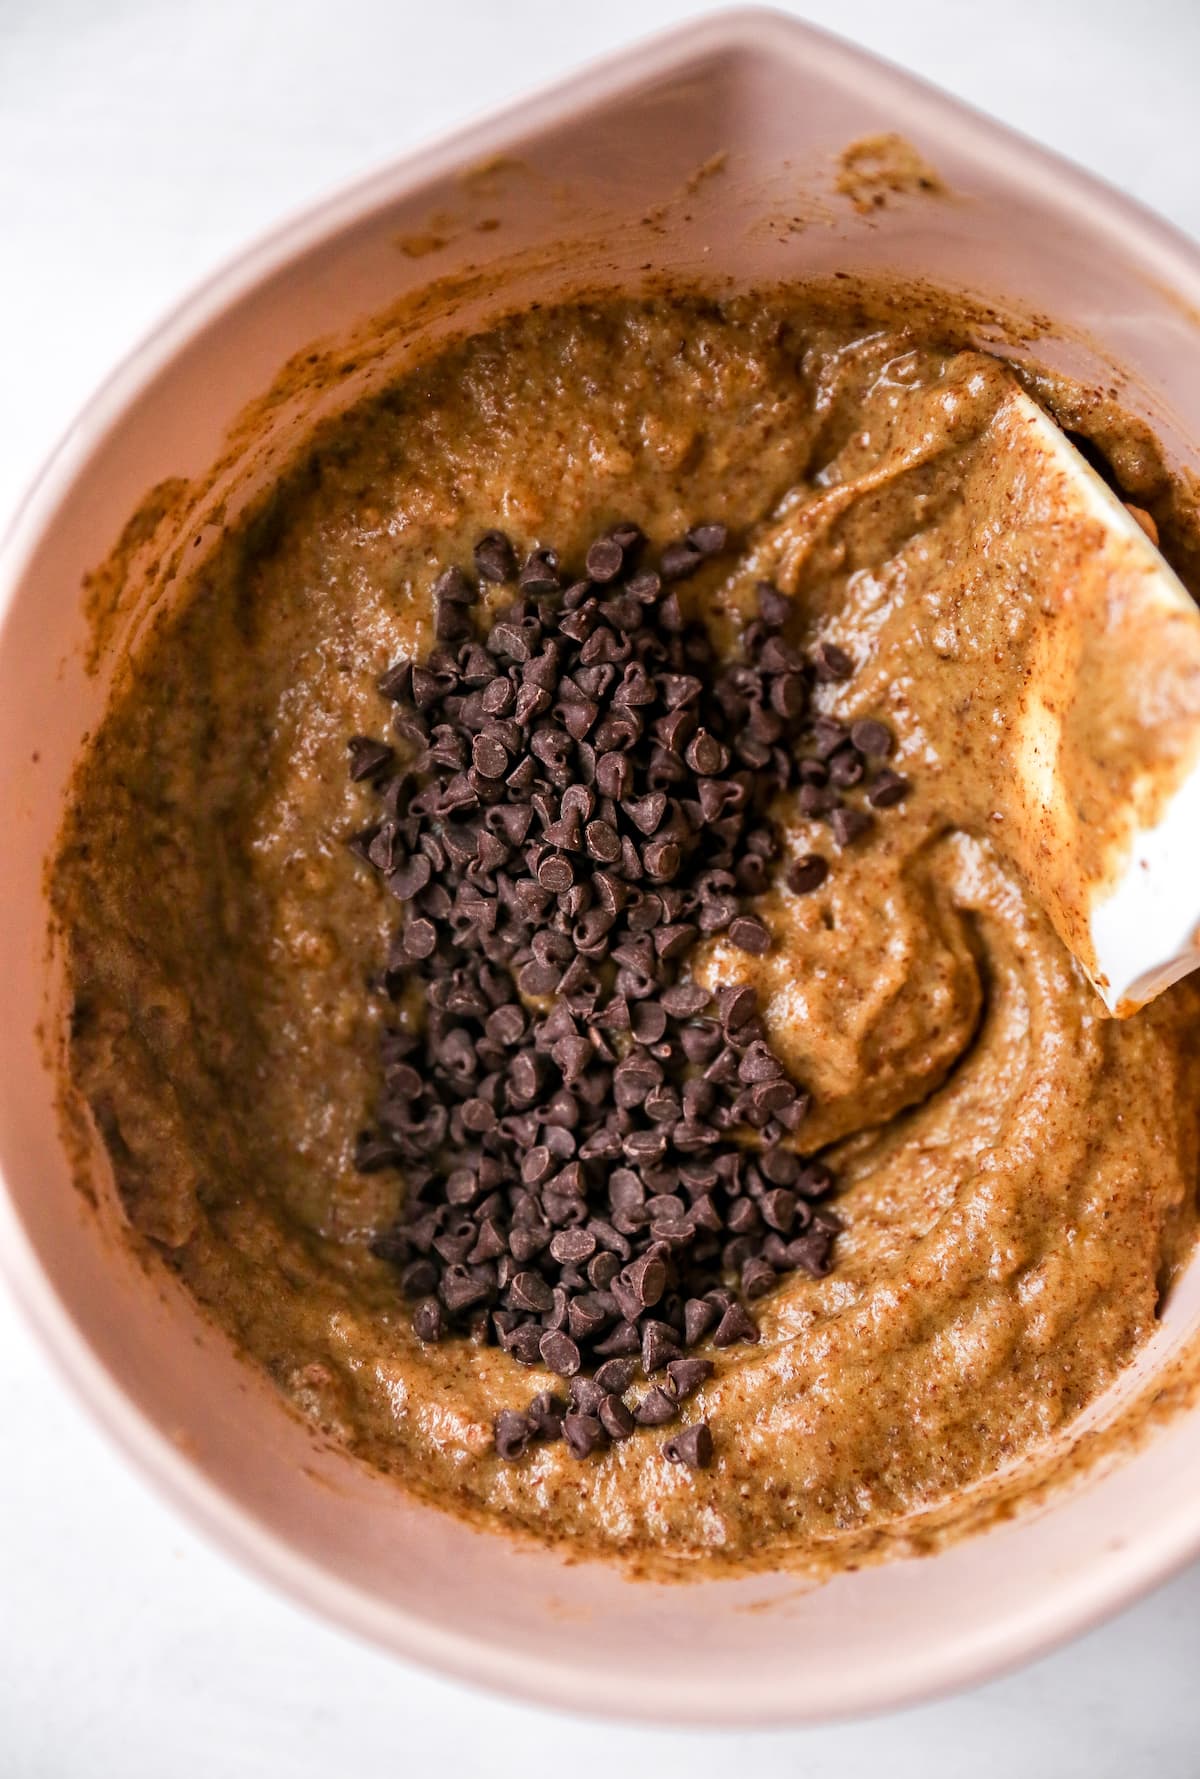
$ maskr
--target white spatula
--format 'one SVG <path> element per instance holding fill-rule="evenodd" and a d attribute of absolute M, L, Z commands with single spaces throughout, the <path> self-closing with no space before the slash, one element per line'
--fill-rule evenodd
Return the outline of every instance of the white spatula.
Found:
<path fill-rule="evenodd" d="M 1085 831 L 1070 796 L 1073 769 L 1064 758 L 1072 717 L 1069 699 L 1041 696 L 1037 683 L 1028 688 L 1015 753 L 1022 801 L 1044 829 L 1049 873 L 1064 883 L 1074 876 L 1079 892 L 1074 911 L 1049 905 L 1052 917 L 1111 1013 L 1127 1016 L 1200 963 L 1200 611 L 1141 525 L 1037 404 L 1016 387 L 996 417 L 997 438 L 1017 455 L 1024 474 L 1055 478 L 1065 524 L 1087 519 L 1094 546 L 1058 595 L 1068 616 L 1077 603 L 1076 627 L 1085 636 L 1076 671 L 1097 681 L 1078 688 L 1095 701 L 1097 689 L 1108 683 L 1119 689 L 1112 701 L 1113 750 L 1125 766 L 1115 775 L 1099 848 L 1096 829 Z M 1126 697 L 1119 676 L 1123 670 L 1137 694 Z"/>

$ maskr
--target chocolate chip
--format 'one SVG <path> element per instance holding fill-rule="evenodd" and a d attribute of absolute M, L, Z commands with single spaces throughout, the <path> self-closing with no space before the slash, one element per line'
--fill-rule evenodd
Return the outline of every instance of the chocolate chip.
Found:
<path fill-rule="evenodd" d="M 586 569 L 589 580 L 596 583 L 605 584 L 612 582 L 621 571 L 624 560 L 624 551 L 616 538 L 611 536 L 598 539 L 590 545 L 586 555 Z"/>
<path fill-rule="evenodd" d="M 852 723 L 850 731 L 850 738 L 854 746 L 861 754 L 871 757 L 880 757 L 888 755 L 892 750 L 893 738 L 889 729 L 879 721 L 872 719 L 864 719 Z"/>
<path fill-rule="evenodd" d="M 660 559 L 660 572 L 663 580 L 669 582 L 688 578 L 695 573 L 704 559 L 703 552 L 690 542 L 683 541 L 667 545 Z"/>
<path fill-rule="evenodd" d="M 552 854 L 542 861 L 537 872 L 538 881 L 543 888 L 557 895 L 562 894 L 569 890 L 575 880 L 574 870 L 569 860 L 557 854 Z"/>
<path fill-rule="evenodd" d="M 737 1072 L 739 1081 L 746 1086 L 782 1077 L 784 1073 L 783 1066 L 764 1041 L 758 1040 L 751 1043 L 741 1058 Z"/>
<path fill-rule="evenodd" d="M 829 873 L 828 861 L 819 854 L 807 853 L 796 860 L 786 874 L 787 887 L 797 894 L 807 894 L 819 888 L 825 881 Z"/>
<path fill-rule="evenodd" d="M 615 828 L 609 821 L 596 820 L 588 823 L 585 832 L 586 849 L 589 855 L 600 863 L 611 864 L 621 856 L 621 848 L 620 839 Z"/>
<path fill-rule="evenodd" d="M 718 1010 L 723 1027 L 728 1032 L 734 1032 L 742 1029 L 754 1018 L 758 1010 L 757 992 L 753 986 L 744 984 L 721 989 L 717 998 Z"/>
<path fill-rule="evenodd" d="M 606 1394 L 624 1395 L 632 1383 L 636 1369 L 636 1363 L 630 1358 L 616 1358 L 607 1360 L 596 1369 L 593 1380 Z"/>
<path fill-rule="evenodd" d="M 697 1344 L 719 1322 L 721 1313 L 716 1305 L 702 1298 L 689 1298 L 684 1306 L 684 1336 L 686 1344 L 690 1346 Z"/>
<path fill-rule="evenodd" d="M 551 1392 L 541 1392 L 531 1400 L 528 1411 L 528 1418 L 534 1437 L 548 1441 L 557 1440 L 563 1436 L 563 1419 L 567 1411 L 567 1405 L 562 1398 Z"/>
<path fill-rule="evenodd" d="M 688 981 L 676 984 L 665 990 L 661 998 L 661 1005 L 672 1018 L 686 1019 L 701 1011 L 709 1002 L 709 992 L 697 983 Z"/>
<path fill-rule="evenodd" d="M 553 1258 L 561 1263 L 577 1263 L 588 1260 L 596 1250 L 596 1239 L 593 1233 L 584 1227 L 559 1231 L 550 1242 L 550 1252 Z"/>
<path fill-rule="evenodd" d="M 872 817 L 865 811 L 847 807 L 839 807 L 834 809 L 830 817 L 830 822 L 836 842 L 842 847 L 851 845 L 868 831 L 872 824 Z"/>
<path fill-rule="evenodd" d="M 903 801 L 908 791 L 908 781 L 887 767 L 877 772 L 867 792 L 867 801 L 875 808 L 889 808 Z"/>
<path fill-rule="evenodd" d="M 482 579 L 492 583 L 502 583 L 512 578 L 516 571 L 516 559 L 510 540 L 502 531 L 494 530 L 484 533 L 474 547 L 473 555 L 476 571 Z"/>
<path fill-rule="evenodd" d="M 685 749 L 685 761 L 696 773 L 711 776 L 724 771 L 729 762 L 729 750 L 702 727 L 696 733 Z"/>
<path fill-rule="evenodd" d="M 630 1321 L 637 1320 L 642 1311 L 658 1303 L 667 1285 L 667 1269 L 662 1259 L 655 1254 L 645 1254 L 630 1263 L 612 1283 L 613 1292 L 622 1311 Z"/>
<path fill-rule="evenodd" d="M 405 951 L 408 957 L 418 960 L 429 957 L 435 949 L 437 938 L 436 929 L 430 919 L 418 917 L 408 921 L 404 929 L 403 939 Z"/>
<path fill-rule="evenodd" d="M 477 772 L 488 779 L 502 778 L 508 769 L 510 762 L 509 753 L 503 742 L 497 735 L 485 733 L 476 736 L 472 746 L 472 761 Z"/>
<path fill-rule="evenodd" d="M 550 549 L 536 549 L 530 552 L 520 570 L 518 578 L 522 592 L 528 595 L 536 595 L 555 591 L 559 585 L 557 553 Z"/>
<path fill-rule="evenodd" d="M 660 1426 L 669 1423 L 677 1418 L 678 1409 L 676 1403 L 664 1388 L 654 1385 L 643 1397 L 634 1410 L 634 1418 L 637 1423 L 644 1426 Z"/>
<path fill-rule="evenodd" d="M 759 613 L 763 623 L 772 628 L 777 628 L 784 624 L 792 609 L 792 602 L 789 597 L 779 592 L 769 581 L 759 581 L 756 586 L 756 595 Z"/>
<path fill-rule="evenodd" d="M 636 1325 L 622 1319 L 601 1340 L 594 1343 L 594 1352 L 603 1357 L 626 1356 L 640 1352 L 640 1339 Z"/>
<path fill-rule="evenodd" d="M 664 1443 L 663 1452 L 668 1461 L 694 1470 L 708 1468 L 713 1459 L 713 1444 L 711 1432 L 706 1422 L 692 1424 L 675 1434 Z"/>
<path fill-rule="evenodd" d="M 540 1344 L 543 1332 L 538 1323 L 528 1323 L 519 1326 L 501 1343 L 509 1354 L 521 1364 L 532 1366 L 540 1362 Z"/>
<path fill-rule="evenodd" d="M 849 655 L 837 645 L 826 642 L 817 645 L 812 652 L 812 659 L 815 675 L 819 681 L 828 682 L 844 681 L 852 676 L 855 667 Z"/>
<path fill-rule="evenodd" d="M 724 1312 L 713 1336 L 714 1344 L 719 1347 L 725 1347 L 740 1341 L 758 1342 L 759 1332 L 756 1324 L 739 1303 L 733 1302 Z"/>
<path fill-rule="evenodd" d="M 563 1436 L 573 1457 L 581 1460 L 587 1458 L 605 1443 L 606 1434 L 599 1418 L 587 1414 L 569 1413 L 563 1419 Z"/>
<path fill-rule="evenodd" d="M 419 1303 L 413 1313 L 412 1322 L 413 1331 L 422 1342 L 435 1343 L 441 1340 L 445 1332 L 445 1320 L 441 1304 L 434 1297 L 428 1297 Z"/>
<path fill-rule="evenodd" d="M 727 529 L 723 524 L 708 523 L 693 527 L 687 534 L 686 543 L 703 556 L 708 556 L 720 553 L 726 548 L 727 538 Z"/>
<path fill-rule="evenodd" d="M 395 757 L 394 750 L 389 746 L 365 736 L 354 736 L 348 741 L 349 763 L 349 776 L 353 782 L 363 782 L 376 778 L 390 766 Z"/>
<path fill-rule="evenodd" d="M 494 1424 L 494 1440 L 497 1453 L 505 1461 L 514 1461 L 523 1456 L 533 1435 L 534 1429 L 528 1415 L 506 1409 L 497 1414 Z"/>
<path fill-rule="evenodd" d="M 576 1375 L 571 1380 L 569 1388 L 570 1409 L 575 1413 L 594 1416 L 599 1414 L 600 1407 L 605 1398 L 606 1392 L 594 1379 Z"/>
<path fill-rule="evenodd" d="M 675 1332 L 668 1324 L 654 1319 L 647 1319 L 642 1324 L 641 1346 L 643 1371 L 649 1376 L 660 1370 L 672 1360 L 682 1356 Z"/>
<path fill-rule="evenodd" d="M 669 1363 L 667 1367 L 667 1390 L 674 1398 L 681 1401 L 695 1392 L 716 1370 L 712 1361 L 698 1358 L 680 1358 Z"/>
<path fill-rule="evenodd" d="M 581 1362 L 580 1350 L 575 1341 L 565 1333 L 553 1330 L 545 1333 L 538 1344 L 541 1357 L 547 1368 L 564 1377 L 571 1377 L 579 1370 Z"/>
<path fill-rule="evenodd" d="M 807 665 L 780 633 L 792 603 L 772 587 L 759 587 L 759 618 L 746 629 L 746 660 L 723 663 L 667 582 L 684 579 L 728 543 L 722 525 L 697 525 L 664 552 L 661 573 L 629 566 L 642 536 L 624 522 L 593 542 L 583 578 L 564 576 L 552 549 L 530 552 L 508 606 L 471 615 L 479 588 L 455 567 L 433 589 L 439 644 L 422 663 L 399 663 L 380 681 L 403 752 L 358 736 L 350 755 L 379 806 L 376 820 L 347 843 L 405 906 L 378 985 L 399 1010 L 382 1038 L 378 1119 L 357 1141 L 356 1164 L 405 1174 L 405 1209 L 371 1244 L 411 1300 L 418 1333 L 495 1341 L 516 1364 L 548 1366 L 573 1379 L 570 1410 L 557 1397 L 506 1424 L 498 1443 L 515 1454 L 529 1438 L 556 1438 L 573 1417 L 575 1450 L 594 1450 L 631 1432 L 622 1397 L 639 1363 L 686 1393 L 709 1364 L 681 1360 L 683 1346 L 758 1338 L 743 1301 L 791 1269 L 819 1276 L 829 1268 L 838 1222 L 811 1208 L 834 1184 L 823 1164 L 799 1160 L 779 1139 L 799 1127 L 810 1103 L 774 1054 L 749 986 L 710 991 L 682 975 L 698 937 L 721 932 L 761 956 L 770 933 L 744 899 L 768 890 L 778 845 L 770 807 L 781 790 L 838 826 L 863 813 L 839 802 L 881 743 L 876 733 L 809 710 L 810 679 L 840 678 L 853 664 L 833 644 L 820 645 Z M 473 555 L 479 581 L 497 586 L 517 572 L 511 544 L 499 531 L 479 538 Z M 815 855 L 788 868 L 795 891 L 815 887 L 829 866 Z M 668 1392 L 652 1388 L 635 1416 L 644 1423 L 676 1413 Z M 886 768 L 868 782 L 866 804 L 890 795 Z M 716 1283 L 724 1268 L 740 1277 L 741 1296 Z"/>
<path fill-rule="evenodd" d="M 740 1284 L 743 1296 L 748 1300 L 753 1300 L 763 1295 L 774 1287 L 777 1281 L 776 1273 L 774 1267 L 760 1257 L 753 1256 L 746 1260 L 741 1269 Z"/>
<path fill-rule="evenodd" d="M 635 1420 L 633 1414 L 622 1401 L 619 1395 L 609 1394 L 604 1397 L 599 1407 L 598 1418 L 605 1433 L 614 1441 L 622 1441 L 631 1437 L 635 1430 Z"/>
<path fill-rule="evenodd" d="M 553 1302 L 552 1288 L 538 1272 L 524 1271 L 516 1275 L 508 1292 L 513 1308 L 539 1314 L 550 1310 Z"/>
<path fill-rule="evenodd" d="M 756 916 L 740 916 L 731 923 L 728 934 L 731 943 L 741 950 L 754 955 L 764 955 L 770 948 L 770 935 L 764 923 Z"/>
<path fill-rule="evenodd" d="M 838 789 L 850 788 L 861 780 L 864 774 L 864 764 L 859 754 L 851 746 L 837 750 L 829 762 L 829 783 Z"/>

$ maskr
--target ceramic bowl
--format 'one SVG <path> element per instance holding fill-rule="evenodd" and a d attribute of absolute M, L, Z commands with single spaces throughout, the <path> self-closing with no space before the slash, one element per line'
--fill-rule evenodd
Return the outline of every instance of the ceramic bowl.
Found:
<path fill-rule="evenodd" d="M 1135 1453 L 1037 1511 L 934 1557 L 897 1560 L 814 1588 L 789 1575 L 656 1587 L 465 1528 L 325 1447 L 235 1355 L 166 1272 L 134 1257 L 103 1188 L 92 1206 L 73 1183 L 46 1056 L 58 1029 L 42 876 L 72 763 L 148 610 L 173 597 L 182 574 L 324 416 L 380 384 L 438 335 L 587 284 L 629 290 L 663 271 L 719 288 L 845 272 L 925 279 L 1053 318 L 1058 327 L 1028 341 L 1030 357 L 1112 385 L 1153 423 L 1177 463 L 1196 463 L 1200 428 L 1200 253 L 1168 228 L 1077 170 L 858 50 L 772 12 L 715 15 L 625 53 L 348 189 L 263 239 L 181 305 L 92 399 L 27 499 L 0 556 L 0 802 L 7 823 L 0 877 L 0 1251 L 15 1291 L 64 1373 L 137 1464 L 225 1547 L 312 1607 L 403 1656 L 528 1699 L 629 1717 L 721 1724 L 794 1723 L 895 1705 L 990 1674 L 1097 1620 L 1184 1561 L 1200 1544 L 1200 1413 L 1171 1418 Z M 905 138 L 937 172 L 938 190 L 891 191 L 859 208 L 837 184 L 849 143 L 891 132 Z M 1158 1333 L 1102 1410 L 1165 1371 L 1200 1323 L 1200 1261 L 1175 1290 Z M 94 575 L 139 505 L 144 521 L 125 537 L 122 592 L 98 634 L 96 614 L 116 585 Z"/>

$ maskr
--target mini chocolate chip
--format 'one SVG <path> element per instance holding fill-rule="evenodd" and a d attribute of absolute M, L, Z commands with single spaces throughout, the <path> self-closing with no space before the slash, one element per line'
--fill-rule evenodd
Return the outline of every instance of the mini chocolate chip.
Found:
<path fill-rule="evenodd" d="M 561 1263 L 577 1263 L 587 1261 L 596 1250 L 596 1239 L 593 1233 L 584 1227 L 559 1231 L 551 1240 L 549 1250 L 553 1258 Z"/>
<path fill-rule="evenodd" d="M 581 1355 L 576 1343 L 568 1334 L 552 1329 L 543 1335 L 539 1344 L 541 1357 L 547 1368 L 564 1377 L 571 1377 L 580 1369 Z"/>
<path fill-rule="evenodd" d="M 850 738 L 855 748 L 862 754 L 873 757 L 887 756 L 892 750 L 893 738 L 889 729 L 882 723 L 873 719 L 864 719 L 852 723 L 850 731 Z"/>
<path fill-rule="evenodd" d="M 868 812 L 848 807 L 838 807 L 833 810 L 829 821 L 838 845 L 844 847 L 851 845 L 868 831 L 872 824 L 872 818 Z"/>
<path fill-rule="evenodd" d="M 733 921 L 728 930 L 729 941 L 737 948 L 753 955 L 763 955 L 769 950 L 771 941 L 769 932 L 764 924 L 757 916 L 743 915 Z"/>
<path fill-rule="evenodd" d="M 656 1385 L 648 1391 L 634 1409 L 634 1418 L 637 1423 L 644 1426 L 658 1426 L 670 1423 L 677 1418 L 678 1411 L 677 1404 L 664 1388 Z"/>
<path fill-rule="evenodd" d="M 689 1298 L 684 1306 L 684 1336 L 687 1346 L 694 1346 L 719 1322 L 721 1313 L 716 1305 L 702 1298 Z"/>
<path fill-rule="evenodd" d="M 599 1419 L 591 1415 L 575 1413 L 568 1413 L 563 1420 L 563 1435 L 572 1456 L 583 1461 L 605 1443 L 605 1431 Z"/>
<path fill-rule="evenodd" d="M 624 1270 L 621 1276 L 641 1310 L 659 1303 L 667 1284 L 667 1269 L 661 1258 L 651 1254 L 646 1254 L 631 1262 Z"/>
<path fill-rule="evenodd" d="M 533 1398 L 528 1409 L 528 1419 L 535 1438 L 552 1441 L 562 1437 L 563 1418 L 567 1410 L 567 1403 L 560 1397 L 549 1391 L 540 1393 Z"/>
<path fill-rule="evenodd" d="M 903 777 L 889 768 L 883 768 L 877 772 L 867 792 L 867 801 L 875 808 L 889 808 L 901 802 L 908 793 L 908 781 Z"/>
<path fill-rule="evenodd" d="M 610 864 L 621 857 L 621 848 L 620 839 L 614 826 L 609 821 L 596 820 L 587 824 L 585 831 L 586 848 L 589 855 L 601 863 Z"/>
<path fill-rule="evenodd" d="M 749 1301 L 758 1298 L 773 1288 L 776 1282 L 775 1268 L 762 1258 L 751 1256 L 742 1266 L 740 1280 L 742 1293 Z"/>
<path fill-rule="evenodd" d="M 500 1411 L 494 1422 L 494 1441 L 498 1456 L 507 1461 L 514 1461 L 523 1456 L 534 1433 L 534 1428 L 528 1416 L 513 1410 L 506 1409 Z"/>
<path fill-rule="evenodd" d="M 788 596 L 781 593 L 768 581 L 759 581 L 756 585 L 756 592 L 759 614 L 764 624 L 772 628 L 777 628 L 783 625 L 793 608 L 792 600 Z"/>
<path fill-rule="evenodd" d="M 620 1258 L 613 1252 L 606 1250 L 596 1254 L 588 1264 L 587 1273 L 589 1281 L 596 1290 L 607 1290 L 620 1270 Z M 588 1226 L 594 1234 L 596 1225 L 595 1220 Z"/>
<path fill-rule="evenodd" d="M 755 1040 L 748 1047 L 742 1056 L 737 1069 L 738 1080 L 745 1085 L 752 1085 L 761 1082 L 780 1078 L 784 1073 L 783 1066 L 763 1040 Z"/>
<path fill-rule="evenodd" d="M 512 578 L 516 572 L 516 559 L 511 542 L 505 534 L 497 529 L 484 533 L 474 546 L 473 557 L 476 570 L 481 579 L 494 583 L 502 583 Z"/>
<path fill-rule="evenodd" d="M 451 1314 L 459 1314 L 481 1303 L 493 1293 L 486 1279 L 480 1276 L 484 1271 L 484 1267 L 470 1268 L 461 1264 L 448 1265 L 442 1275 L 439 1293 L 446 1308 Z"/>
<path fill-rule="evenodd" d="M 594 1375 L 595 1381 L 605 1393 L 621 1396 L 629 1389 L 636 1371 L 636 1362 L 628 1358 L 613 1358 L 605 1361 L 598 1367 Z"/>
<path fill-rule="evenodd" d="M 365 736 L 354 736 L 348 741 L 349 761 L 349 776 L 353 782 L 364 782 L 377 777 L 390 766 L 395 757 L 392 747 Z"/>
<path fill-rule="evenodd" d="M 544 1313 L 551 1309 L 553 1302 L 553 1291 L 540 1274 L 524 1270 L 513 1279 L 509 1294 L 514 1308 L 534 1313 Z"/>
<path fill-rule="evenodd" d="M 601 1340 L 594 1343 L 594 1352 L 603 1357 L 621 1357 L 639 1353 L 641 1349 L 641 1342 L 637 1327 L 628 1321 L 621 1320 Z"/>
<path fill-rule="evenodd" d="M 854 665 L 849 655 L 837 645 L 829 642 L 821 642 L 812 650 L 812 659 L 814 671 L 818 680 L 828 682 L 842 681 L 850 678 L 854 670 Z"/>
<path fill-rule="evenodd" d="M 636 1429 L 634 1415 L 617 1394 L 609 1394 L 604 1397 L 599 1406 L 598 1417 L 605 1432 L 613 1441 L 622 1441 L 631 1437 Z"/>
<path fill-rule="evenodd" d="M 713 1443 L 710 1429 L 704 1421 L 689 1425 L 664 1442 L 663 1453 L 669 1461 L 693 1470 L 706 1468 L 711 1464 L 713 1456 Z"/>
<path fill-rule="evenodd" d="M 729 763 L 729 750 L 701 727 L 687 745 L 684 756 L 687 763 L 695 772 L 711 777 L 723 771 Z"/>
<path fill-rule="evenodd" d="M 690 542 L 682 541 L 667 545 L 662 554 L 659 567 L 662 579 L 668 582 L 682 580 L 694 574 L 703 560 L 703 552 Z"/>
<path fill-rule="evenodd" d="M 741 1305 L 734 1301 L 724 1312 L 713 1336 L 714 1344 L 719 1347 L 725 1347 L 740 1341 L 757 1342 L 760 1337 L 757 1326 Z"/>
<path fill-rule="evenodd" d="M 556 591 L 559 585 L 557 553 L 550 549 L 536 549 L 530 552 L 521 568 L 518 578 L 521 589 L 526 594 L 534 595 Z"/>
<path fill-rule="evenodd" d="M 506 1349 L 519 1363 L 529 1366 L 537 1365 L 540 1361 L 540 1343 L 544 1332 L 536 1322 L 521 1325 L 515 1329 L 504 1344 Z"/>
<path fill-rule="evenodd" d="M 832 757 L 829 766 L 829 782 L 838 789 L 850 788 L 863 778 L 864 768 L 862 757 L 850 746 L 838 750 Z"/>
<path fill-rule="evenodd" d="M 508 769 L 510 762 L 508 750 L 498 736 L 486 732 L 476 736 L 472 745 L 472 758 L 475 769 L 483 776 L 489 779 L 500 779 Z"/>
<path fill-rule="evenodd" d="M 721 523 L 706 523 L 694 527 L 687 533 L 686 542 L 703 556 L 718 554 L 726 548 L 727 540 L 727 528 Z"/>
<path fill-rule="evenodd" d="M 571 1379 L 568 1392 L 571 1410 L 577 1413 L 589 1415 L 597 1415 L 601 1404 L 606 1394 L 602 1387 L 592 1378 L 577 1375 Z"/>
<path fill-rule="evenodd" d="M 807 853 L 796 860 L 789 869 L 786 875 L 787 887 L 797 894 L 807 894 L 819 888 L 825 881 L 829 872 L 828 861 L 819 854 Z"/>
<path fill-rule="evenodd" d="M 538 880 L 542 887 L 556 894 L 562 894 L 570 889 L 575 880 L 574 870 L 569 860 L 558 854 L 552 854 L 541 861 L 537 873 Z"/>
<path fill-rule="evenodd" d="M 586 568 L 589 581 L 605 585 L 614 580 L 623 566 L 624 552 L 620 543 L 615 537 L 610 536 L 598 539 L 589 546 L 586 556 Z"/>
<path fill-rule="evenodd" d="M 669 1363 L 667 1367 L 667 1390 L 677 1400 L 683 1400 L 695 1392 L 703 1382 L 713 1375 L 715 1367 L 712 1361 L 699 1358 L 680 1358 Z"/>
<path fill-rule="evenodd" d="M 747 983 L 720 989 L 717 999 L 718 1011 L 722 1024 L 727 1032 L 734 1032 L 743 1028 L 756 1016 L 758 1009 L 758 998 L 756 989 Z"/>
<path fill-rule="evenodd" d="M 637 1042 L 644 1045 L 655 1044 L 663 1038 L 667 1030 L 668 1014 L 664 1006 L 658 1002 L 647 1001 L 636 1004 L 631 1010 L 630 1023 L 632 1035 Z"/>
<path fill-rule="evenodd" d="M 423 917 L 417 917 L 408 921 L 404 929 L 403 938 L 405 951 L 409 957 L 416 959 L 428 958 L 434 951 L 437 940 L 436 930 L 432 921 Z"/>
<path fill-rule="evenodd" d="M 642 1324 L 642 1365 L 647 1377 L 663 1368 L 669 1361 L 682 1356 L 675 1332 L 668 1324 L 654 1319 L 645 1319 Z"/>
<path fill-rule="evenodd" d="M 412 1318 L 413 1331 L 423 1343 L 435 1343 L 441 1340 L 445 1332 L 445 1321 L 443 1309 L 437 1299 L 431 1296 L 421 1301 L 414 1311 Z"/>

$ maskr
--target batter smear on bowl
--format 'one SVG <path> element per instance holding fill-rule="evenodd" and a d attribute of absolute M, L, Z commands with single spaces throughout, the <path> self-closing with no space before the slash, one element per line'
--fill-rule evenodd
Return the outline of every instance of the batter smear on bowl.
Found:
<path fill-rule="evenodd" d="M 669 296 L 529 312 L 453 345 L 326 429 L 151 629 L 79 769 L 52 881 L 72 995 L 69 1077 L 102 1134 L 129 1222 L 305 1415 L 426 1499 L 486 1522 L 664 1573 L 791 1563 L 822 1573 L 978 1526 L 1046 1479 L 1055 1437 L 1100 1397 L 1147 1336 L 1194 1234 L 1200 1112 L 1196 988 L 1186 981 L 1127 1022 L 1108 1019 L 1038 900 L 1039 857 L 1006 800 L 1023 687 L 1066 550 L 1089 542 L 1004 452 L 996 425 L 1014 373 L 946 336 L 786 291 L 724 302 Z M 1177 514 L 1151 480 L 1125 492 L 1157 517 L 1171 552 Z M 1066 387 L 1050 393 L 1079 429 L 1088 403 Z M 1068 787 L 1084 820 L 1093 779 Z M 1078 732 L 1104 732 L 1098 704 Z"/>

